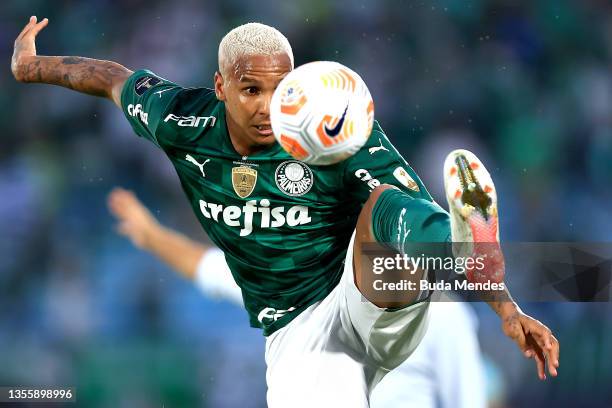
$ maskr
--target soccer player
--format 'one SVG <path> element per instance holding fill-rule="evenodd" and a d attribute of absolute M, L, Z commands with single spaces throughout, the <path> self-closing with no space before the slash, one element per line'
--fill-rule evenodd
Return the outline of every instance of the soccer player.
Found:
<path fill-rule="evenodd" d="M 467 305 L 458 301 L 433 301 L 429 308 L 430 318 L 427 331 L 419 345 L 411 356 L 399 366 L 386 375 L 373 391 L 371 398 L 371 407 L 376 408 L 414 407 L 425 408 L 480 408 L 486 406 L 486 388 L 476 331 L 476 317 Z M 173 230 L 163 226 L 132 192 L 116 187 L 108 196 L 108 205 L 111 212 L 118 220 L 117 230 L 136 246 L 156 256 L 173 269 L 195 284 L 203 293 L 210 297 L 227 300 L 242 307 L 242 297 L 240 289 L 234 282 L 222 252 L 216 248 L 196 242 Z"/>
<path fill-rule="evenodd" d="M 270 126 L 269 104 L 277 84 L 293 69 L 293 54 L 288 41 L 277 29 L 253 22 L 234 28 L 221 40 L 218 52 L 219 69 L 214 76 L 214 88 L 184 88 L 145 69 L 134 72 L 114 62 L 77 57 L 37 56 L 34 37 L 49 23 L 33 16 L 15 41 L 11 69 L 17 81 L 54 84 L 112 100 L 122 110 L 135 132 L 163 150 L 175 167 L 185 193 L 208 236 L 221 249 L 240 289 L 252 326 L 261 327 L 266 338 L 267 400 L 270 407 L 325 406 L 366 407 L 370 391 L 388 371 L 396 367 L 412 353 L 425 333 L 427 322 L 428 292 L 398 290 L 393 299 L 377 299 L 370 265 L 362 261 L 364 243 L 376 243 L 402 253 L 415 244 L 431 242 L 468 242 L 473 253 L 486 260 L 486 268 L 466 273 L 473 282 L 501 281 L 504 272 L 503 259 L 498 244 L 496 195 L 488 173 L 476 157 L 465 151 L 453 152 L 444 167 L 451 216 L 434 202 L 422 182 L 389 141 L 377 122 L 367 144 L 351 158 L 332 166 L 309 166 L 290 157 L 276 142 Z M 553 377 L 558 373 L 558 342 L 546 326 L 523 313 L 506 290 L 488 302 L 501 319 L 503 331 L 516 342 L 526 356 L 535 358 L 539 377 L 545 379 L 545 364 Z M 405 279 L 416 284 L 424 277 L 418 273 L 405 273 Z"/>

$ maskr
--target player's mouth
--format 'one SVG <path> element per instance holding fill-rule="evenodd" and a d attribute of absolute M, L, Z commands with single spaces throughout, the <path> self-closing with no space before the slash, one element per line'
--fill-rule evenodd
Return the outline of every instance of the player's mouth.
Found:
<path fill-rule="evenodd" d="M 260 135 L 265 136 L 269 136 L 273 134 L 272 131 L 271 125 L 269 124 L 264 124 L 260 125 L 256 125 L 255 128 Z"/>

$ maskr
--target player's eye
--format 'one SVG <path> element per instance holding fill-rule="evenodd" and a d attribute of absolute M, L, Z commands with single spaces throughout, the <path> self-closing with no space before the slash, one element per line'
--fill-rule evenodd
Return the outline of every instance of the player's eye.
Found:
<path fill-rule="evenodd" d="M 245 88 L 242 91 L 248 95 L 257 95 L 259 92 L 259 88 L 254 86 L 250 86 Z"/>

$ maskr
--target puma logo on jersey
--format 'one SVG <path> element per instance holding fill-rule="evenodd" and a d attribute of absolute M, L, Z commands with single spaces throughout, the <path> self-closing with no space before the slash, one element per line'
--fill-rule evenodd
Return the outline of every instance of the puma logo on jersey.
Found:
<path fill-rule="evenodd" d="M 292 226 L 302 225 L 310 223 L 312 219 L 309 215 L 309 208 L 305 206 L 299 205 L 289 207 L 285 213 L 285 206 L 270 208 L 270 201 L 267 199 L 262 199 L 257 206 L 257 200 L 251 200 L 247 202 L 242 207 L 234 206 L 222 206 L 224 205 L 199 200 L 200 211 L 204 217 L 218 223 L 222 221 L 226 225 L 232 227 L 240 227 L 240 236 L 249 236 L 253 231 L 254 219 L 255 214 L 259 214 L 259 227 L 263 229 L 266 228 L 277 228 L 286 225 Z"/>
<path fill-rule="evenodd" d="M 170 114 L 165 117 L 164 122 L 172 121 L 177 123 L 178 127 L 191 127 L 195 128 L 200 127 L 208 127 L 206 126 L 214 127 L 216 121 L 216 117 L 212 116 L 201 117 L 199 116 L 179 116 L 172 114 Z"/>
<path fill-rule="evenodd" d="M 380 146 L 374 147 L 369 148 L 368 150 L 371 155 L 377 152 L 383 150 L 388 152 L 389 150 L 385 147 L 382 145 L 382 141 L 379 137 L 379 140 Z"/>
<path fill-rule="evenodd" d="M 206 176 L 206 175 L 203 168 L 205 164 L 207 164 L 210 160 L 211 159 L 207 159 L 202 163 L 200 164 L 194 157 L 189 154 L 187 154 L 185 158 L 187 161 L 197 166 L 199 169 L 201 173 L 203 178 L 207 177 Z"/>

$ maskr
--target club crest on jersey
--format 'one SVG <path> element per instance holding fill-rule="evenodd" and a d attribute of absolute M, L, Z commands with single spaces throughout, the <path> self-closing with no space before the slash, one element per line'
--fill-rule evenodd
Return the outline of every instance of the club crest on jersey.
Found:
<path fill-rule="evenodd" d="M 246 166 L 241 166 L 237 167 L 232 167 L 232 183 L 234 190 L 239 197 L 244 198 L 248 197 L 253 191 L 257 180 L 257 170 L 251 168 Z"/>
<path fill-rule="evenodd" d="M 403 167 L 399 166 L 394 170 L 393 175 L 401 184 L 410 189 L 418 193 L 420 190 L 418 185 Z"/>
<path fill-rule="evenodd" d="M 141 96 L 149 89 L 158 84 L 162 82 L 159 78 L 152 76 L 144 76 L 135 82 L 134 86 L 134 90 L 137 95 Z"/>
<path fill-rule="evenodd" d="M 314 180 L 312 171 L 307 165 L 301 162 L 292 160 L 293 161 L 285 161 L 278 166 L 275 173 L 275 179 L 277 187 L 284 193 L 290 196 L 301 196 L 307 193 L 312 187 Z"/>

